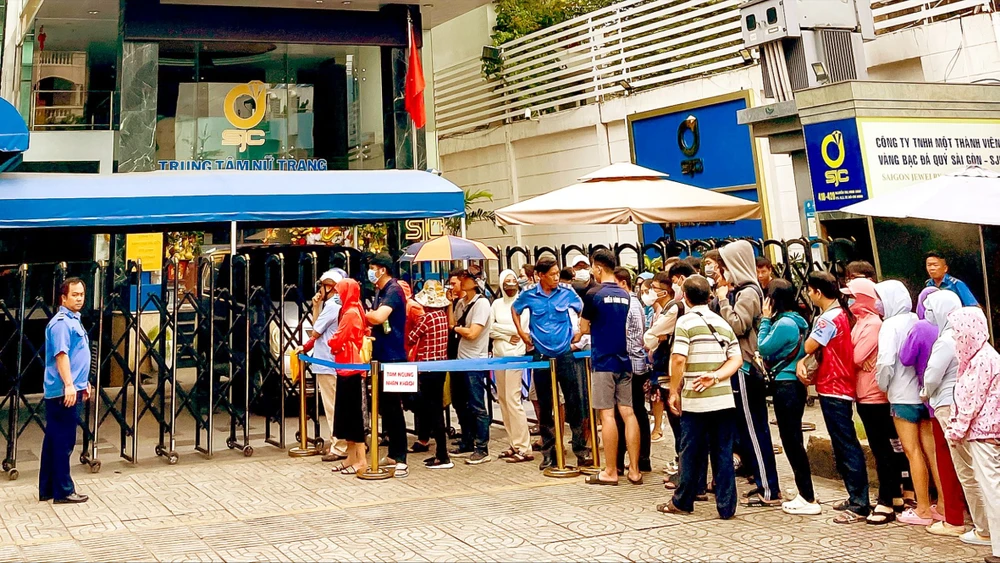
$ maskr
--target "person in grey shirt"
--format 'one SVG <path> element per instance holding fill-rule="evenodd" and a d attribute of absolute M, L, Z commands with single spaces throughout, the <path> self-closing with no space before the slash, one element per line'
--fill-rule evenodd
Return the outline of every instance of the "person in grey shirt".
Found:
<path fill-rule="evenodd" d="M 458 414 L 462 437 L 462 444 L 450 454 L 454 457 L 468 457 L 466 464 L 475 465 L 492 461 L 488 451 L 490 419 L 486 406 L 488 371 L 451 372 L 452 382 L 452 400 Z M 457 302 L 452 321 L 452 329 L 459 338 L 457 358 L 461 360 L 488 358 L 489 334 L 492 322 L 491 305 L 473 276 L 464 270 L 456 273 L 465 296 Z"/>

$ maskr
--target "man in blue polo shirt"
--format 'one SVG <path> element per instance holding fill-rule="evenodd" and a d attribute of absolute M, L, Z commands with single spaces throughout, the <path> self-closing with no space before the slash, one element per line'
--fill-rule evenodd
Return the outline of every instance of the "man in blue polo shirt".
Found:
<path fill-rule="evenodd" d="M 566 416 L 572 431 L 572 447 L 580 467 L 593 466 L 583 429 L 583 413 L 578 372 L 575 368 L 571 345 L 575 337 L 570 311 L 580 314 L 583 308 L 582 300 L 573 289 L 559 284 L 559 269 L 553 259 L 543 258 L 535 265 L 535 273 L 539 279 L 538 284 L 521 293 L 512 306 L 515 328 L 529 350 L 533 350 L 535 361 L 556 360 L 556 378 L 564 396 Z M 552 375 L 549 370 L 534 370 L 533 374 L 540 409 L 537 414 L 541 431 L 543 459 L 539 470 L 543 470 L 554 464 L 554 448 L 564 446 L 555 443 L 552 386 Z M 524 310 L 530 311 L 530 334 L 520 324 L 520 317 Z"/>
<path fill-rule="evenodd" d="M 76 493 L 70 473 L 70 458 L 76 443 L 77 429 L 80 419 L 80 407 L 91 395 L 89 380 L 91 354 L 87 334 L 80 321 L 80 313 L 85 302 L 86 286 L 80 278 L 69 278 L 61 286 L 59 310 L 47 325 L 45 335 L 45 369 L 43 385 L 46 416 L 46 425 L 39 468 L 39 501 L 53 500 L 58 504 L 87 502 L 88 496 Z"/>
<path fill-rule="evenodd" d="M 947 273 L 949 269 L 947 259 L 942 255 L 933 251 L 927 254 L 925 264 L 926 270 L 930 278 L 926 282 L 926 287 L 936 287 L 942 290 L 949 290 L 958 295 L 963 306 L 979 306 L 978 302 L 966 284 L 961 280 Z"/>
<path fill-rule="evenodd" d="M 629 294 L 618 285 L 614 273 L 616 262 L 614 255 L 608 250 L 598 250 L 591 258 L 591 272 L 600 285 L 589 293 L 581 318 L 581 333 L 592 335 L 592 361 L 591 365 L 592 397 L 592 407 L 598 411 L 602 422 L 602 432 L 606 468 L 596 475 L 589 476 L 586 483 L 598 485 L 617 485 L 619 476 L 616 461 L 618 446 L 618 433 L 615 418 L 616 406 L 625 424 L 626 443 L 631 463 L 628 478 L 633 484 L 642 484 L 642 478 L 638 461 L 639 447 L 639 427 L 632 406 L 632 364 L 627 345 L 627 322 L 631 301 Z"/>

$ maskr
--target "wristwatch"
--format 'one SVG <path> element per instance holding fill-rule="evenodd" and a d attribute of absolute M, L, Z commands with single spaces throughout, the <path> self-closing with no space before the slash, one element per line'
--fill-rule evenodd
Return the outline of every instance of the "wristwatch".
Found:
<path fill-rule="evenodd" d="M 714 377 L 713 375 L 714 384 L 719 384 L 720 380 L 718 376 L 716 374 Z"/>

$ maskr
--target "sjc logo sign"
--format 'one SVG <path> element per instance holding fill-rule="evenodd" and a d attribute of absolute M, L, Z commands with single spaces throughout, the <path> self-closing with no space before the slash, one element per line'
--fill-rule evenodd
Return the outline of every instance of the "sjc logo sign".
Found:
<path fill-rule="evenodd" d="M 845 159 L 845 151 L 843 137 L 843 133 L 838 130 L 825 136 L 822 141 L 821 152 L 822 158 L 828 169 L 825 173 L 826 183 L 838 187 L 850 180 L 848 170 L 841 168 Z"/>
<path fill-rule="evenodd" d="M 267 87 L 262 81 L 252 81 L 246 84 L 238 85 L 230 90 L 224 101 L 224 113 L 229 123 L 238 129 L 223 130 L 222 137 L 222 146 L 239 146 L 239 152 L 245 152 L 248 146 L 262 146 L 265 142 L 265 132 L 256 128 L 262 121 L 266 113 Z"/>
<path fill-rule="evenodd" d="M 865 177 L 857 126 L 855 119 L 845 119 L 830 122 L 806 125 L 804 129 L 806 149 L 810 172 L 811 182 L 817 211 L 835 211 L 845 206 L 868 198 L 868 191 Z"/>

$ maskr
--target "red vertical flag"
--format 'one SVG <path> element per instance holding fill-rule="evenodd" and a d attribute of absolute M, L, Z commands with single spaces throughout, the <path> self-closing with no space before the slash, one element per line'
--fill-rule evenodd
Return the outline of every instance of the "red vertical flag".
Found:
<path fill-rule="evenodd" d="M 420 54 L 417 48 L 415 30 L 411 23 L 410 28 L 408 68 L 405 85 L 405 107 L 417 129 L 424 127 L 426 123 L 426 115 L 424 98 L 425 82 Z"/>

